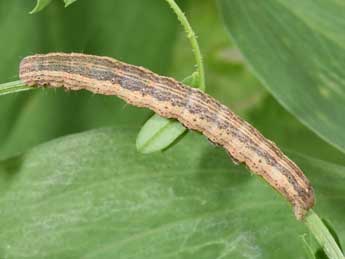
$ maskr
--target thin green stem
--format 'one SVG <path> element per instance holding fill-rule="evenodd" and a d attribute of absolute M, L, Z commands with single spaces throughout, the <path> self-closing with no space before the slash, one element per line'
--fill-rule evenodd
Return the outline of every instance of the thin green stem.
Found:
<path fill-rule="evenodd" d="M 0 84 L 0 95 L 12 94 L 13 93 L 30 90 L 35 89 L 32 87 L 26 86 L 22 81 L 18 80 L 19 81 L 16 81 Z"/>
<path fill-rule="evenodd" d="M 166 0 L 177 16 L 178 19 L 184 28 L 193 50 L 194 55 L 196 62 L 197 67 L 199 76 L 199 81 L 198 88 L 203 91 L 207 90 L 206 89 L 205 78 L 204 67 L 201 53 L 199 45 L 194 32 L 185 15 L 179 7 L 175 2 L 174 0 Z"/>
<path fill-rule="evenodd" d="M 328 229 L 316 213 L 312 210 L 310 210 L 310 211 L 306 216 L 304 220 L 304 222 L 325 252 L 327 256 L 331 259 L 343 259 L 345 258 L 342 252 Z"/>

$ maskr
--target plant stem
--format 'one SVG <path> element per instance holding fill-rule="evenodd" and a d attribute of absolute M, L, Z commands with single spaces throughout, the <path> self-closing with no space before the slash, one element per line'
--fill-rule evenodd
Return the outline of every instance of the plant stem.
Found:
<path fill-rule="evenodd" d="M 198 88 L 203 91 L 206 89 L 205 80 L 204 66 L 203 64 L 202 57 L 199 45 L 194 32 L 185 15 L 179 7 L 175 2 L 174 0 L 166 0 L 177 16 L 178 19 L 184 28 L 188 38 L 192 47 L 192 48 L 196 62 L 197 67 L 199 76 L 199 81 Z"/>
<path fill-rule="evenodd" d="M 35 89 L 32 87 L 26 86 L 22 81 L 18 80 L 19 81 L 16 81 L 0 84 L 0 95 L 4 95 L 18 92 L 30 90 Z"/>
<path fill-rule="evenodd" d="M 310 210 L 310 211 L 306 216 L 304 220 L 304 222 L 318 242 L 319 244 L 325 252 L 327 256 L 331 259 L 343 259 L 345 258 L 342 252 L 333 237 L 328 229 L 316 213 L 312 210 Z"/>

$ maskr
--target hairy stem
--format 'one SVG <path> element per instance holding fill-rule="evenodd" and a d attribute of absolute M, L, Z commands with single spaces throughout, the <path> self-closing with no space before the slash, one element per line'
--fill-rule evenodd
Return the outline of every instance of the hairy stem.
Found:
<path fill-rule="evenodd" d="M 189 39 L 194 55 L 196 61 L 197 69 L 198 69 L 199 81 L 198 88 L 203 91 L 205 91 L 206 87 L 205 80 L 204 65 L 203 64 L 202 57 L 199 45 L 194 32 L 185 15 L 179 7 L 175 2 L 174 0 L 166 0 L 177 16 L 178 19 L 184 28 L 188 39 Z"/>

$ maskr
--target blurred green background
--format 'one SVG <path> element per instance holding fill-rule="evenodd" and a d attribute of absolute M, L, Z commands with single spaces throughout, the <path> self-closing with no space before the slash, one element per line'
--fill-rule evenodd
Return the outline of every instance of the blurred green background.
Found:
<path fill-rule="evenodd" d="M 249 176 L 244 168 L 234 169 L 222 151 L 210 146 L 195 133 L 187 134 L 186 138 L 164 153 L 145 156 L 135 153 L 135 136 L 152 113 L 147 110 L 133 107 L 114 97 L 96 95 L 83 91 L 74 92 L 41 89 L 0 97 L 0 157 L 3 161 L 0 167 L 2 191 L 0 199 L 2 220 L 1 233 L 0 258 L 78 258 L 82 256 L 100 258 L 117 255 L 116 258 L 141 258 L 145 255 L 154 258 L 230 258 L 235 255 L 239 258 L 251 257 L 268 258 L 289 254 L 302 259 L 305 255 L 301 234 L 307 231 L 293 219 L 287 204 L 279 205 L 284 202 L 258 179 Z M 152 0 L 110 1 L 79 0 L 65 9 L 62 2 L 54 0 L 41 12 L 29 15 L 36 1 L 0 0 L 0 78 L 1 82 L 18 80 L 18 64 L 23 57 L 32 54 L 58 51 L 65 52 L 78 52 L 108 56 L 133 64 L 146 67 L 157 73 L 181 80 L 193 72 L 195 64 L 189 43 L 174 14 L 165 1 Z M 345 223 L 341 221 L 345 209 L 333 210 L 344 205 L 344 188 L 340 186 L 344 178 L 345 155 L 323 140 L 305 126 L 279 104 L 253 74 L 240 50 L 234 45 L 224 25 L 220 12 L 226 10 L 226 5 L 207 0 L 177 1 L 186 13 L 198 37 L 206 68 L 207 92 L 218 99 L 247 120 L 306 167 L 321 201 L 320 211 L 331 219 L 344 246 Z M 127 177 L 130 172 L 142 171 L 144 175 L 166 171 L 174 175 L 178 172 L 191 170 L 193 174 L 204 169 L 210 180 L 210 186 L 191 179 L 180 174 L 175 187 L 186 185 L 180 195 L 197 195 L 200 187 L 205 189 L 202 195 L 206 195 L 209 187 L 214 196 L 202 198 L 209 201 L 203 210 L 215 209 L 212 204 L 221 207 L 232 202 L 222 196 L 232 195 L 234 208 L 241 208 L 257 194 L 262 199 L 273 199 L 277 204 L 266 206 L 277 215 L 279 220 L 267 225 L 274 215 L 257 218 L 266 208 L 259 208 L 259 212 L 245 208 L 243 212 L 249 214 L 248 219 L 229 219 L 226 210 L 199 232 L 193 232 L 193 228 L 203 223 L 196 215 L 201 212 L 200 208 L 188 210 L 195 203 L 173 204 L 156 210 L 160 216 L 150 214 L 155 207 L 148 206 L 145 212 L 134 212 L 122 211 L 119 217 L 134 217 L 127 220 L 114 221 L 114 215 L 104 216 L 104 221 L 91 221 L 94 215 L 85 214 L 73 223 L 73 213 L 64 215 L 71 218 L 71 222 L 62 220 L 48 204 L 38 205 L 36 198 L 44 193 L 54 208 L 55 194 L 77 187 L 62 184 L 67 176 L 61 176 L 61 183 L 45 186 L 47 174 L 52 175 L 71 155 L 80 163 L 60 168 L 61 170 L 82 171 L 93 167 L 92 173 L 104 178 L 103 170 L 111 174 L 115 169 L 121 172 L 127 167 L 122 177 Z M 165 231 L 159 230 L 156 238 L 130 239 L 138 231 L 145 234 L 154 222 L 168 223 L 179 206 L 186 206 L 186 210 L 180 214 L 196 220 L 166 231 L 172 236 L 164 238 Z M 75 180 L 84 195 L 88 195 L 85 189 L 90 188 L 91 195 L 99 197 L 98 190 L 90 187 L 100 179 L 81 175 L 87 179 Z M 100 139 L 87 132 L 84 140 L 81 135 L 72 136 L 48 143 L 30 151 L 39 144 L 67 135 L 111 126 L 108 130 L 93 131 Z M 118 200 L 124 194 L 120 210 L 127 200 L 138 201 L 129 194 L 144 187 L 134 182 L 132 188 L 118 194 Z M 49 218 L 53 222 L 54 216 L 59 226 L 42 228 L 33 227 L 37 219 Z M 100 227 L 107 224 L 119 226 L 127 224 L 128 229 L 118 236 Z M 167 247 L 175 251 L 179 237 L 187 245 L 194 242 L 203 244 L 192 245 L 183 252 L 174 254 Z M 62 217 L 64 210 L 71 212 L 74 205 L 64 205 L 65 198 L 56 203 Z M 185 228 L 191 233 L 191 237 L 178 236 L 179 228 Z M 67 242 L 68 236 L 82 226 L 79 234 Z M 217 179 L 213 180 L 212 171 L 224 171 Z M 55 241 L 35 238 L 41 234 L 45 237 L 52 235 Z M 180 153 L 189 154 L 191 163 L 185 162 Z M 24 244 L 32 234 L 34 238 L 25 246 L 14 240 L 21 240 Z M 161 189 L 169 188 L 171 182 L 161 182 Z M 229 193 L 223 190 L 223 180 L 229 185 Z M 18 212 L 25 216 L 12 218 L 10 214 Z M 148 213 L 146 221 L 140 218 L 140 213 Z M 104 245 L 99 254 L 90 252 Z M 83 160 L 91 159 L 94 163 L 84 165 Z M 77 192 L 68 197 L 72 200 L 81 193 Z M 114 146 L 114 150 L 102 148 L 110 144 Z M 105 183 L 104 190 L 115 191 Z M 292 239 L 291 246 L 285 244 L 288 237 Z M 95 157 L 104 159 L 103 163 L 94 161 Z M 30 193 L 30 186 L 37 192 L 36 196 Z M 242 181 L 247 183 L 240 188 L 236 185 Z M 234 176 L 227 171 L 242 172 Z M 56 156 L 43 156 L 54 151 Z M 110 204 L 111 209 L 116 209 L 118 204 Z M 119 163 L 111 162 L 112 154 L 115 158 Z M 117 247 L 118 242 L 125 242 L 123 246 Z M 178 161 L 186 163 L 182 169 Z M 268 235 L 273 243 L 265 241 Z M 199 163 L 204 158 L 210 162 Z M 161 203 L 169 203 L 163 197 Z M 19 226 L 11 232 L 13 225 Z M 154 201 L 157 197 L 147 197 Z M 43 213 L 38 214 L 36 207 Z M 105 134 L 114 139 L 105 138 Z M 9 241 L 3 241 L 9 235 Z"/>

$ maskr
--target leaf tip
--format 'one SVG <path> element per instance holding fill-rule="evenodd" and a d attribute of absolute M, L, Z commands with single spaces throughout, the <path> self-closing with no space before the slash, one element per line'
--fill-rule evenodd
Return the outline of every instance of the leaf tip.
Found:
<path fill-rule="evenodd" d="M 28 13 L 30 14 L 34 14 L 39 12 L 44 9 L 47 5 L 49 5 L 52 0 L 37 0 L 35 7 Z"/>
<path fill-rule="evenodd" d="M 65 0 L 65 8 L 69 7 L 69 6 L 75 2 L 77 0 Z"/>

